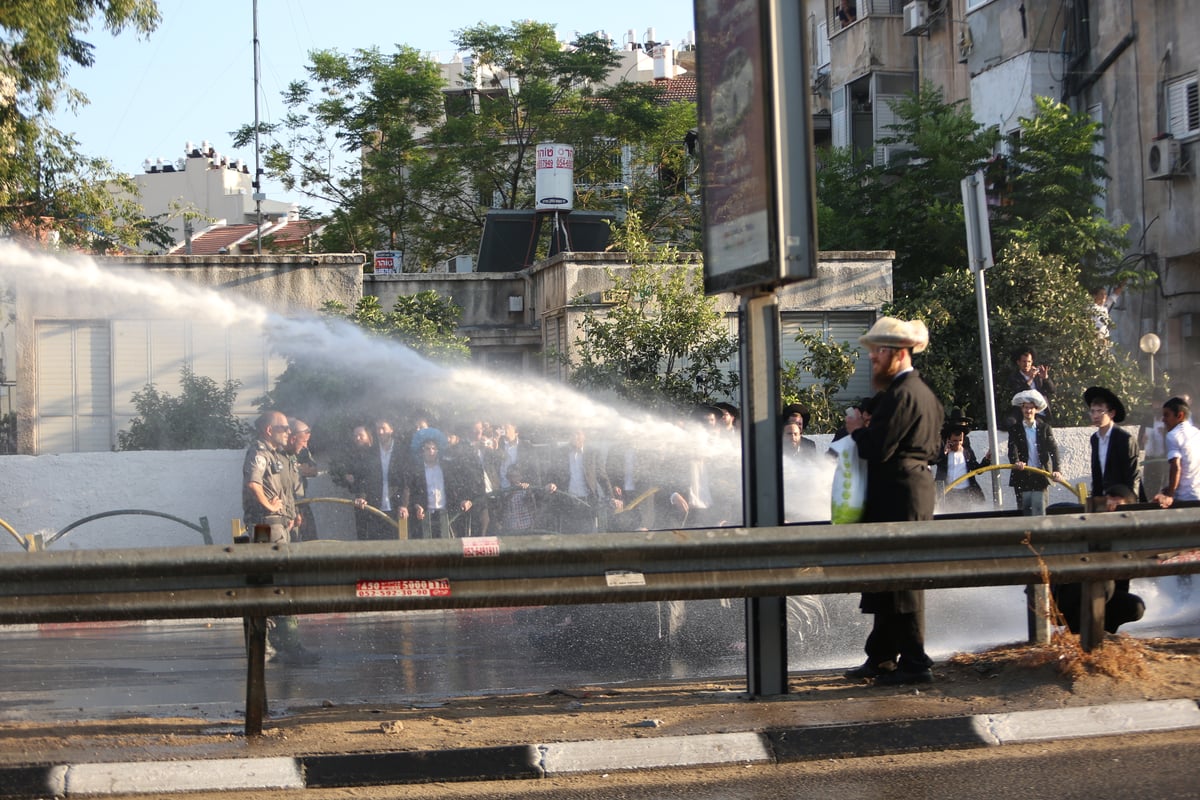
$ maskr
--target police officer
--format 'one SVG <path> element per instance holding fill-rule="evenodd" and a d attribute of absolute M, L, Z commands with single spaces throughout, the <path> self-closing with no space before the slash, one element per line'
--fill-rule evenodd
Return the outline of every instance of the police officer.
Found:
<path fill-rule="evenodd" d="M 256 525 L 270 525 L 270 543 L 288 542 L 292 529 L 298 527 L 299 519 L 295 499 L 299 484 L 299 475 L 288 452 L 290 429 L 287 417 L 278 411 L 266 411 L 255 422 L 257 438 L 248 449 L 243 468 L 243 516 L 247 530 L 252 532 Z M 272 617 L 268 624 L 268 653 L 271 660 L 294 665 L 314 664 L 319 660 L 317 654 L 305 649 L 299 641 L 295 617 Z"/>
<path fill-rule="evenodd" d="M 252 532 L 255 525 L 270 525 L 270 542 L 275 543 L 288 541 L 291 528 L 298 523 L 295 503 L 298 475 L 292 467 L 287 448 L 290 430 L 286 416 L 277 411 L 268 411 L 259 416 L 255 424 L 257 438 L 248 449 L 243 467 L 243 517 L 247 531 Z"/>

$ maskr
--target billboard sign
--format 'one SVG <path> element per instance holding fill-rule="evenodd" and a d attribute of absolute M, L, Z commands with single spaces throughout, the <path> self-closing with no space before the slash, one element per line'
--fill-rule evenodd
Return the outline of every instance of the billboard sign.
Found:
<path fill-rule="evenodd" d="M 396 274 L 402 272 L 403 253 L 400 251 L 374 251 L 373 268 L 374 274 Z"/>
<path fill-rule="evenodd" d="M 705 241 L 705 289 L 708 294 L 771 286 L 813 277 L 816 259 L 816 234 L 810 101 L 802 4 L 777 0 L 694 0 L 698 32 L 697 59 Z"/>
<path fill-rule="evenodd" d="M 536 159 L 535 182 L 536 198 L 535 211 L 571 211 L 573 207 L 574 185 L 573 171 L 574 149 L 571 145 L 552 143 L 539 143 L 536 148 Z"/>

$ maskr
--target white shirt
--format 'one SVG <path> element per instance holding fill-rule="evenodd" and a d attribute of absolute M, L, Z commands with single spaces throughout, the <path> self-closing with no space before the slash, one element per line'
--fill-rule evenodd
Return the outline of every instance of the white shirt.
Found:
<path fill-rule="evenodd" d="M 1103 478 L 1105 472 L 1108 448 L 1111 434 L 1116 424 L 1110 424 L 1106 431 L 1097 430 L 1096 434 L 1098 447 L 1097 450 L 1099 461 L 1101 477 Z"/>
<path fill-rule="evenodd" d="M 382 446 L 379 447 L 379 453 L 381 462 L 382 485 L 380 510 L 390 512 L 392 508 L 390 501 L 389 470 L 392 453 L 393 452 L 394 440 L 387 445 L 386 449 Z"/>
<path fill-rule="evenodd" d="M 428 465 L 424 466 L 427 488 L 427 494 L 426 511 L 445 510 L 445 491 L 444 474 L 440 464 Z"/>
<path fill-rule="evenodd" d="M 500 471 L 500 478 L 501 488 L 506 489 L 510 487 L 508 476 L 508 471 L 511 466 L 517 463 L 519 456 L 519 440 L 518 440 L 504 446 L 503 455 Z"/>
<path fill-rule="evenodd" d="M 583 451 L 572 449 L 568 455 L 569 463 L 569 478 L 568 493 L 576 497 L 587 498 L 589 493 L 583 466 Z"/>
<path fill-rule="evenodd" d="M 1027 441 L 1028 459 L 1026 464 L 1031 467 L 1038 468 L 1042 467 L 1040 456 L 1037 446 L 1037 431 L 1036 424 L 1031 425 L 1023 423 L 1025 435 Z"/>
<path fill-rule="evenodd" d="M 1167 460 L 1180 459 L 1180 481 L 1173 497 L 1178 500 L 1189 501 L 1200 500 L 1200 431 L 1186 418 L 1166 434 Z"/>
<path fill-rule="evenodd" d="M 946 485 L 950 485 L 968 473 L 964 450 L 958 451 L 952 451 L 947 454 L 946 475 Z M 954 491 L 970 489 L 969 482 L 963 482 L 954 488 Z"/>

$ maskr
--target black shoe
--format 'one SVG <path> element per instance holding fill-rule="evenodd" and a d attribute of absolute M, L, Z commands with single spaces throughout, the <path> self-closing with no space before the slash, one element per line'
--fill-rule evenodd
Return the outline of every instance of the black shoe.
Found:
<path fill-rule="evenodd" d="M 889 661 L 882 664 L 877 665 L 868 660 L 861 665 L 853 669 L 846 671 L 842 676 L 848 680 L 863 680 L 877 678 L 882 675 L 891 673 L 895 668 L 893 662 Z"/>
<path fill-rule="evenodd" d="M 930 669 L 925 669 L 913 671 L 898 669 L 893 671 L 878 675 L 875 679 L 875 685 L 891 686 L 896 685 L 921 684 L 928 684 L 933 682 L 933 675 Z"/>

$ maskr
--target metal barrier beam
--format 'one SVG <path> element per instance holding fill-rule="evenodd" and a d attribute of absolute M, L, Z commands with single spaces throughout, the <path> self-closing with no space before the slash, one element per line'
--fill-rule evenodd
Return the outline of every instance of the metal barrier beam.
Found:
<path fill-rule="evenodd" d="M 1200 572 L 1200 509 L 1167 510 L 1033 517 L 817 527 L 733 528 L 603 534 L 373 542 L 328 542 L 0 554 L 0 624 L 94 620 L 230 617 L 368 611 L 747 597 L 1038 583 L 1046 573 L 1054 583 Z M 271 585 L 247 585 L 247 576 L 271 576 Z"/>

